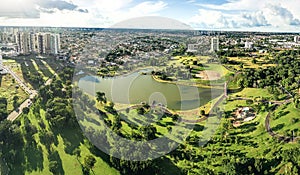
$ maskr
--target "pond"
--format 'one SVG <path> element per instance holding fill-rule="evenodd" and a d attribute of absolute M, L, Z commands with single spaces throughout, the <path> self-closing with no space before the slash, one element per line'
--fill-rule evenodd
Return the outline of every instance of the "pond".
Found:
<path fill-rule="evenodd" d="M 171 83 L 161 82 L 156 81 L 151 75 L 142 75 L 141 72 L 143 71 L 138 71 L 125 76 L 119 76 L 111 78 L 104 78 L 96 76 L 86 76 L 80 79 L 78 84 L 81 90 L 91 95 L 95 96 L 96 92 L 104 92 L 108 100 L 115 103 L 130 104 L 139 104 L 143 102 L 149 104 L 153 104 L 153 102 L 157 104 L 162 104 L 173 110 L 187 110 L 194 109 L 200 106 L 221 95 L 222 90 L 206 88 L 201 88 L 189 86 L 179 85 Z"/>

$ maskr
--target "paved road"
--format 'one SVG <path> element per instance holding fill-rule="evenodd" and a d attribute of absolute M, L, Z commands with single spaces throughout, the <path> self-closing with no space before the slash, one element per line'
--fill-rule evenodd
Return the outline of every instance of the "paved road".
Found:
<path fill-rule="evenodd" d="M 9 67 L 5 66 L 3 68 L 10 74 L 12 75 L 14 79 L 18 82 L 19 86 L 28 94 L 30 95 L 28 99 L 27 99 L 21 104 L 17 110 L 15 110 L 8 115 L 7 119 L 11 121 L 13 121 L 17 119 L 22 113 L 24 108 L 27 107 L 29 107 L 32 103 L 32 101 L 31 100 L 38 94 L 37 91 L 32 89 L 25 84 Z"/>
<path fill-rule="evenodd" d="M 23 90 L 28 94 L 30 95 L 29 99 L 27 99 L 20 105 L 18 109 L 10 113 L 7 118 L 8 120 L 13 121 L 17 119 L 22 113 L 24 108 L 27 107 L 29 107 L 32 103 L 32 99 L 33 99 L 38 95 L 38 91 L 34 90 L 29 87 L 17 76 L 9 67 L 5 66 L 3 68 L 10 74 L 11 74 L 18 83 Z M 45 85 L 49 85 L 52 83 L 53 79 L 54 78 L 49 78 L 45 83 Z M 52 76 L 55 77 L 57 76 L 57 73 L 56 73 Z"/>

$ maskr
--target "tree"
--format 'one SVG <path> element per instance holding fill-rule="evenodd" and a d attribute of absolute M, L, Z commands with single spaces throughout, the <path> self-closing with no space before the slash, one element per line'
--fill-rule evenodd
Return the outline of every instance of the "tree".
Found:
<path fill-rule="evenodd" d="M 140 115 L 144 115 L 145 113 L 145 109 L 142 107 L 141 107 L 137 109 L 138 114 Z"/>
<path fill-rule="evenodd" d="M 155 133 L 156 135 L 157 130 L 155 129 L 157 128 L 152 125 L 148 125 L 150 126 L 144 126 L 140 127 L 139 131 L 142 133 L 144 139 L 148 140 L 152 140 L 156 138 Z"/>
<path fill-rule="evenodd" d="M 19 97 L 18 96 L 14 96 L 13 99 L 13 106 L 15 110 L 17 108 L 19 104 L 18 103 Z"/>
<path fill-rule="evenodd" d="M 103 92 L 96 92 L 96 100 L 101 103 L 106 103 L 107 101 L 106 96 L 105 98 L 105 93 Z"/>
<path fill-rule="evenodd" d="M 200 113 L 203 117 L 205 114 L 205 110 L 201 110 Z"/>
<path fill-rule="evenodd" d="M 0 98 L 0 121 L 4 120 L 4 118 L 5 120 L 8 114 L 7 111 L 7 99 L 5 98 Z"/>
<path fill-rule="evenodd" d="M 96 162 L 96 159 L 91 155 L 89 155 L 85 157 L 84 162 L 84 167 L 88 169 L 89 170 L 91 170 L 94 166 Z"/>
<path fill-rule="evenodd" d="M 49 166 L 50 173 L 51 172 L 54 174 L 58 174 L 58 167 L 59 169 L 58 162 L 56 161 L 50 161 Z"/>
<path fill-rule="evenodd" d="M 74 149 L 73 153 L 75 156 L 76 154 L 77 160 L 79 156 L 80 158 L 80 154 L 81 152 L 79 148 L 75 148 L 77 149 Z"/>
<path fill-rule="evenodd" d="M 175 122 L 179 120 L 180 118 L 180 116 L 176 114 L 172 116 L 172 121 Z"/>
<path fill-rule="evenodd" d="M 253 100 L 249 99 L 247 99 L 246 102 L 247 105 L 249 105 L 253 104 Z"/>
<path fill-rule="evenodd" d="M 26 108 L 23 108 L 23 112 L 24 114 L 28 114 L 30 110 L 28 107 L 24 107 Z"/>

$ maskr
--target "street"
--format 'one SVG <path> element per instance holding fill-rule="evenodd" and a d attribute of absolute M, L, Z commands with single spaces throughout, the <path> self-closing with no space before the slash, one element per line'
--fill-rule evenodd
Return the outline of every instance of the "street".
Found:
<path fill-rule="evenodd" d="M 29 94 L 29 98 L 24 101 L 19 107 L 16 112 L 16 110 L 15 110 L 8 115 L 7 119 L 11 121 L 13 121 L 17 119 L 22 113 L 24 108 L 27 107 L 29 107 L 32 103 L 31 99 L 32 100 L 37 94 L 37 91 L 35 90 L 33 90 L 24 83 L 9 67 L 5 66 L 3 68 L 10 74 L 13 76 L 13 77 L 18 83 L 23 90 L 28 94 Z"/>

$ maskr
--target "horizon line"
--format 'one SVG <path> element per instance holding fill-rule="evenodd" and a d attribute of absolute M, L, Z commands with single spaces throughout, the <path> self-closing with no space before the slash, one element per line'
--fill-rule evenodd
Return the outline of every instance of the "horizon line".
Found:
<path fill-rule="evenodd" d="M 194 31 L 217 32 L 231 32 L 250 33 L 285 33 L 283 34 L 291 33 L 296 34 L 296 33 L 300 34 L 300 31 L 270 31 L 264 30 L 266 31 L 252 30 L 246 30 L 242 29 L 238 30 L 230 29 L 179 29 L 173 28 L 175 29 L 169 28 L 164 29 L 156 28 L 134 28 L 110 27 L 75 27 L 59 26 L 61 27 L 53 26 L 8 26 L 0 25 L 0 28 L 6 28 L 4 27 L 13 28 L 54 28 L 73 29 L 92 29 L 111 30 L 152 30 L 171 31 Z"/>

